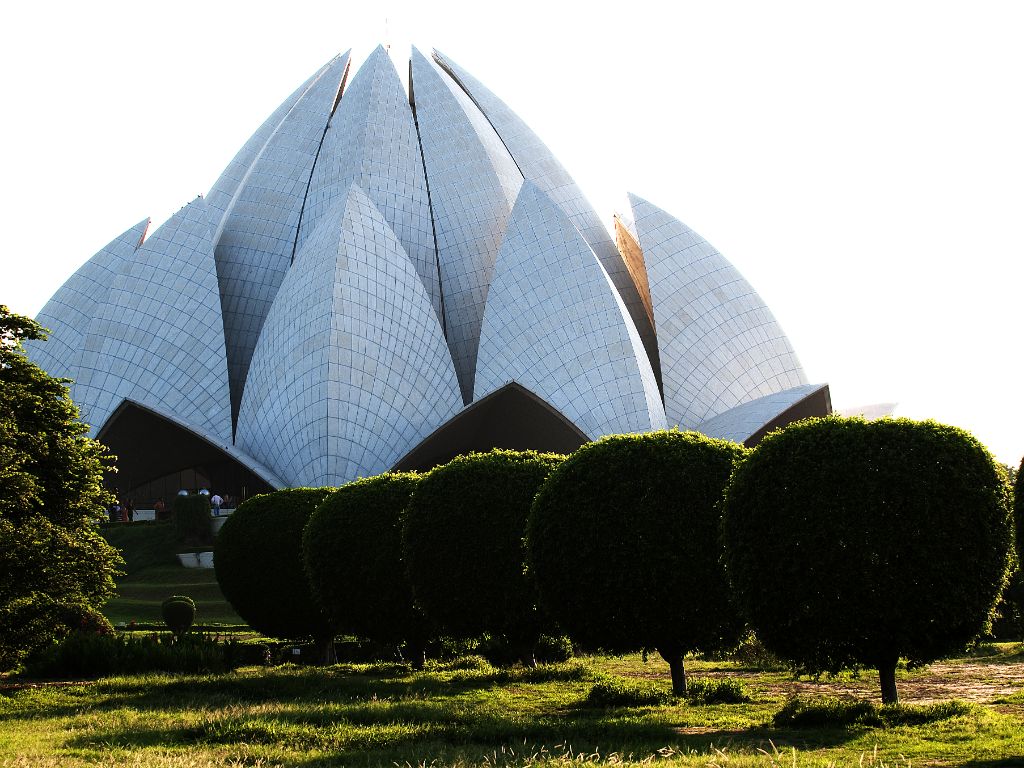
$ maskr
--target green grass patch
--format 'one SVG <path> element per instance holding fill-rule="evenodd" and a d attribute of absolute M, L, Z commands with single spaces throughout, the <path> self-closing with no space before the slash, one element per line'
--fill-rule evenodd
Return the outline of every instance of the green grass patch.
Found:
<path fill-rule="evenodd" d="M 898 725 L 802 729 L 772 726 L 772 716 L 786 701 L 785 679 L 793 686 L 809 684 L 772 674 L 742 676 L 752 700 L 746 703 L 696 706 L 673 700 L 636 707 L 591 707 L 586 703 L 604 668 L 615 667 L 616 677 L 669 692 L 667 669 L 631 657 L 597 657 L 528 669 L 498 669 L 482 663 L 448 662 L 416 674 L 404 664 L 348 664 L 325 668 L 294 667 L 246 668 L 223 674 L 153 674 L 103 679 L 93 683 L 14 688 L 0 686 L 0 765 L 51 766 L 159 766 L 170 768 L 241 765 L 324 767 L 337 765 L 451 768 L 587 764 L 728 767 L 884 765 L 998 765 L 1024 754 L 1024 721 L 988 705 L 971 705 L 956 716 L 922 722 L 904 716 Z M 719 662 L 721 675 L 741 669 Z M 705 673 L 708 667 L 695 661 L 691 666 Z"/>
<path fill-rule="evenodd" d="M 888 727 L 922 725 L 969 714 L 972 710 L 971 705 L 960 701 L 952 701 L 923 706 L 896 704 L 877 706 L 872 702 L 830 698 L 811 700 L 794 697 L 773 717 L 773 724 L 777 727 L 800 728 L 843 728 L 851 726 Z"/>
<path fill-rule="evenodd" d="M 212 569 L 183 568 L 175 554 L 191 550 L 176 541 L 173 525 L 169 522 L 142 522 L 103 526 L 100 533 L 121 552 L 126 564 L 125 573 L 117 582 L 117 595 L 102 607 L 102 611 L 113 624 L 162 622 L 161 603 L 170 596 L 178 594 L 192 598 L 196 604 L 196 624 L 244 624 L 224 598 Z"/>
<path fill-rule="evenodd" d="M 150 566 L 123 578 L 117 584 L 118 594 L 102 607 L 102 611 L 112 623 L 149 623 L 162 622 L 161 603 L 172 595 L 187 595 L 196 603 L 196 624 L 244 624 L 243 620 L 237 615 L 223 596 L 212 569 L 191 569 L 177 565 Z"/>
<path fill-rule="evenodd" d="M 699 705 L 747 703 L 751 701 L 742 682 L 731 678 L 692 678 L 688 680 L 686 695 L 680 700 L 664 682 L 617 678 L 599 674 L 586 697 L 586 707 L 642 707 L 669 704 L 684 700 L 689 703 Z"/>

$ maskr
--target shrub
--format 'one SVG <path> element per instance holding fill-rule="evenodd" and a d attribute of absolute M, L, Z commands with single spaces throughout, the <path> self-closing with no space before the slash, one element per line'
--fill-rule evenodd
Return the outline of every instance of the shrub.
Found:
<path fill-rule="evenodd" d="M 210 544 L 213 539 L 210 519 L 211 515 L 209 497 L 201 494 L 181 495 L 175 497 L 172 505 L 174 526 L 177 540 L 189 546 L 198 546 Z"/>
<path fill-rule="evenodd" d="M 167 626 L 175 636 L 180 637 L 189 631 L 195 620 L 195 604 L 191 597 L 176 595 L 165 600 L 161 606 L 162 618 Z"/>
<path fill-rule="evenodd" d="M 687 687 L 687 698 L 691 703 L 704 705 L 749 703 L 751 699 L 741 681 L 730 678 L 710 679 L 704 678 L 690 680 Z"/>
<path fill-rule="evenodd" d="M 475 652 L 485 658 L 492 664 L 496 666 L 509 666 L 521 660 L 521 649 L 509 643 L 504 636 L 487 636 L 480 639 Z M 554 663 L 566 661 L 574 656 L 571 640 L 567 637 L 555 637 L 541 633 L 534 647 L 534 656 L 536 661 L 542 663 Z"/>
<path fill-rule="evenodd" d="M 423 666 L 425 642 L 429 639 L 429 628 L 421 611 L 415 606 L 401 551 L 401 517 L 420 476 L 412 473 L 388 473 L 352 482 L 334 491 L 319 504 L 306 525 L 303 537 L 303 553 L 305 568 L 314 597 L 339 630 L 384 643 L 397 644 L 407 642 L 410 659 L 419 669 Z"/>
<path fill-rule="evenodd" d="M 228 671 L 244 663 L 260 663 L 267 655 L 266 646 L 244 645 L 232 640 L 223 644 L 203 635 L 191 635 L 178 639 L 168 635 L 135 637 L 131 636 L 96 635 L 74 632 L 61 643 L 52 645 L 33 655 L 26 664 L 26 673 L 32 677 L 55 678 L 85 678 L 158 672 L 187 673 L 214 673 Z"/>
<path fill-rule="evenodd" d="M 727 492 L 724 531 L 728 572 L 751 624 L 768 649 L 810 671 L 833 671 L 862 663 L 880 669 L 883 703 L 896 703 L 895 666 L 900 657 L 922 664 L 961 649 L 984 629 L 1007 577 L 1011 533 L 1006 486 L 991 456 L 975 438 L 955 427 L 903 419 L 864 420 L 830 417 L 800 422 L 768 436 L 737 469 Z"/>
<path fill-rule="evenodd" d="M 555 470 L 537 493 L 527 528 L 528 563 L 536 579 L 542 607 L 573 639 L 587 646 L 623 651 L 654 646 L 669 663 L 677 696 L 686 692 L 683 656 L 691 650 L 710 651 L 734 645 L 743 626 L 733 608 L 720 559 L 719 529 L 721 497 L 734 463 L 745 454 L 741 446 L 692 433 L 666 431 L 637 435 L 616 435 L 582 447 Z"/>
<path fill-rule="evenodd" d="M 958 701 L 943 702 L 926 706 L 911 706 L 896 704 L 877 706 L 870 702 L 827 698 L 809 701 L 793 696 L 773 718 L 773 725 L 777 727 L 800 728 L 842 728 L 857 725 L 869 727 L 887 727 L 921 725 L 971 713 L 971 705 Z"/>
<path fill-rule="evenodd" d="M 635 681 L 606 677 L 594 683 L 585 700 L 585 704 L 592 707 L 625 707 L 656 706 L 672 702 L 676 697 L 671 691 L 646 681 Z"/>
<path fill-rule="evenodd" d="M 4 605 L 0 612 L 0 668 L 13 669 L 20 665 L 31 652 L 48 647 L 63 640 L 73 633 L 92 635 L 113 635 L 113 629 L 109 621 L 97 610 L 88 604 L 80 602 L 61 602 L 45 594 L 37 594 L 15 600 Z"/>
<path fill-rule="evenodd" d="M 458 636 L 505 635 L 512 644 L 522 649 L 520 656 L 529 665 L 533 663 L 533 648 L 541 629 L 533 583 L 524 573 L 523 533 L 531 502 L 542 481 L 565 457 L 553 454 L 496 450 L 488 453 L 460 456 L 424 475 L 410 499 L 403 532 L 403 549 L 416 599 L 430 620 L 445 631 Z"/>
<path fill-rule="evenodd" d="M 267 636 L 285 639 L 314 638 L 321 650 L 321 659 L 332 662 L 332 644 L 334 629 L 329 619 L 314 602 L 302 564 L 301 546 L 303 529 L 314 509 L 333 490 L 301 488 L 278 491 L 253 497 L 241 504 L 222 526 L 214 545 L 215 573 L 222 592 L 237 613 L 253 628 Z"/>

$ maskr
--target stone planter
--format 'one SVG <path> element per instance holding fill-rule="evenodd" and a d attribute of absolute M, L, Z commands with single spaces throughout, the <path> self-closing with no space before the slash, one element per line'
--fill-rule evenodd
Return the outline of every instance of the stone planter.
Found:
<path fill-rule="evenodd" d="M 211 551 L 198 553 L 199 565 L 200 568 L 214 568 L 214 553 Z"/>
<path fill-rule="evenodd" d="M 200 567 L 200 553 L 196 553 L 178 553 L 177 556 L 182 566 L 189 568 L 196 568 Z"/>

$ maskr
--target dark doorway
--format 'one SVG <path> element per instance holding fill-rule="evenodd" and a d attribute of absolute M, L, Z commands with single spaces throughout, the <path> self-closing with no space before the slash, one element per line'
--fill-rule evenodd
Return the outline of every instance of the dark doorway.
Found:
<path fill-rule="evenodd" d="M 137 508 L 149 508 L 159 497 L 168 502 L 182 488 L 194 491 L 204 487 L 239 502 L 252 495 L 273 490 L 271 485 L 220 448 L 194 432 L 133 402 L 125 401 L 109 418 L 96 437 L 117 457 L 115 464 L 118 471 L 106 479 L 108 487 L 117 490 L 122 497 L 132 498 Z"/>
<path fill-rule="evenodd" d="M 564 453 L 570 453 L 590 440 L 587 436 L 553 407 L 522 386 L 513 382 L 470 405 L 429 436 L 394 466 L 394 470 L 411 470 L 424 471 L 447 462 L 456 456 L 471 452 L 483 452 L 496 448 Z"/>

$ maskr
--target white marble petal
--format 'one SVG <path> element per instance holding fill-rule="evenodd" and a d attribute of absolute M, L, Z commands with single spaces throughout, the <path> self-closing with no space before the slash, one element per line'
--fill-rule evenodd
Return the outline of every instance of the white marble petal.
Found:
<path fill-rule="evenodd" d="M 471 399 L 480 329 L 488 288 L 509 215 L 522 182 L 522 175 L 490 124 L 461 88 L 441 68 L 412 49 L 412 91 L 431 200 L 440 267 L 446 333 L 466 403 Z"/>
<path fill-rule="evenodd" d="M 120 274 L 114 278 L 104 304 L 98 307 L 84 339 L 75 397 L 81 407 L 83 420 L 92 425 L 94 435 L 123 400 L 130 399 L 154 410 L 172 413 L 213 442 L 231 443 L 230 401 L 227 382 L 227 366 L 212 238 L 204 200 L 198 197 L 171 217 L 142 244 Z"/>
<path fill-rule="evenodd" d="M 347 85 L 344 96 L 333 116 L 313 172 L 299 233 L 299 248 L 338 198 L 344 197 L 353 183 L 360 187 L 380 211 L 408 254 L 423 282 L 438 318 L 442 319 L 440 280 L 428 194 L 418 136 L 407 94 L 385 49 L 379 45 Z"/>
<path fill-rule="evenodd" d="M 406 252 L 380 212 L 359 188 L 352 184 L 346 197 L 337 200 L 305 243 L 285 281 L 264 326 L 253 360 L 240 414 L 236 442 L 243 451 L 272 467 L 291 485 L 337 485 L 386 470 L 463 406 L 454 367 L 429 297 Z"/>
<path fill-rule="evenodd" d="M 515 380 L 550 404 L 592 439 L 608 434 L 648 431 L 665 427 L 665 417 L 653 371 L 626 308 L 599 260 L 561 209 L 532 183 L 525 182 L 517 200 L 497 262 L 483 320 L 474 395 L 477 400 Z"/>
<path fill-rule="evenodd" d="M 78 366 L 84 339 L 90 323 L 100 307 L 107 301 L 109 292 L 116 278 L 125 268 L 142 242 L 150 222 L 148 217 L 117 237 L 82 265 L 57 291 L 43 307 L 35 320 L 50 331 L 48 339 L 44 342 L 26 342 L 25 347 L 29 358 L 53 376 L 78 379 Z"/>
<path fill-rule="evenodd" d="M 252 353 L 264 320 L 293 257 L 301 214 L 314 163 L 348 68 L 349 58 L 347 53 L 334 59 L 290 108 L 254 159 L 225 212 L 219 229 L 214 234 L 219 282 L 222 299 L 233 409 L 238 407 Z"/>
<path fill-rule="evenodd" d="M 669 424 L 690 429 L 744 402 L 807 383 L 793 348 L 767 306 L 740 273 L 710 244 L 677 219 L 643 199 L 630 194 L 636 231 L 647 267 L 661 362 L 664 400 Z"/>

